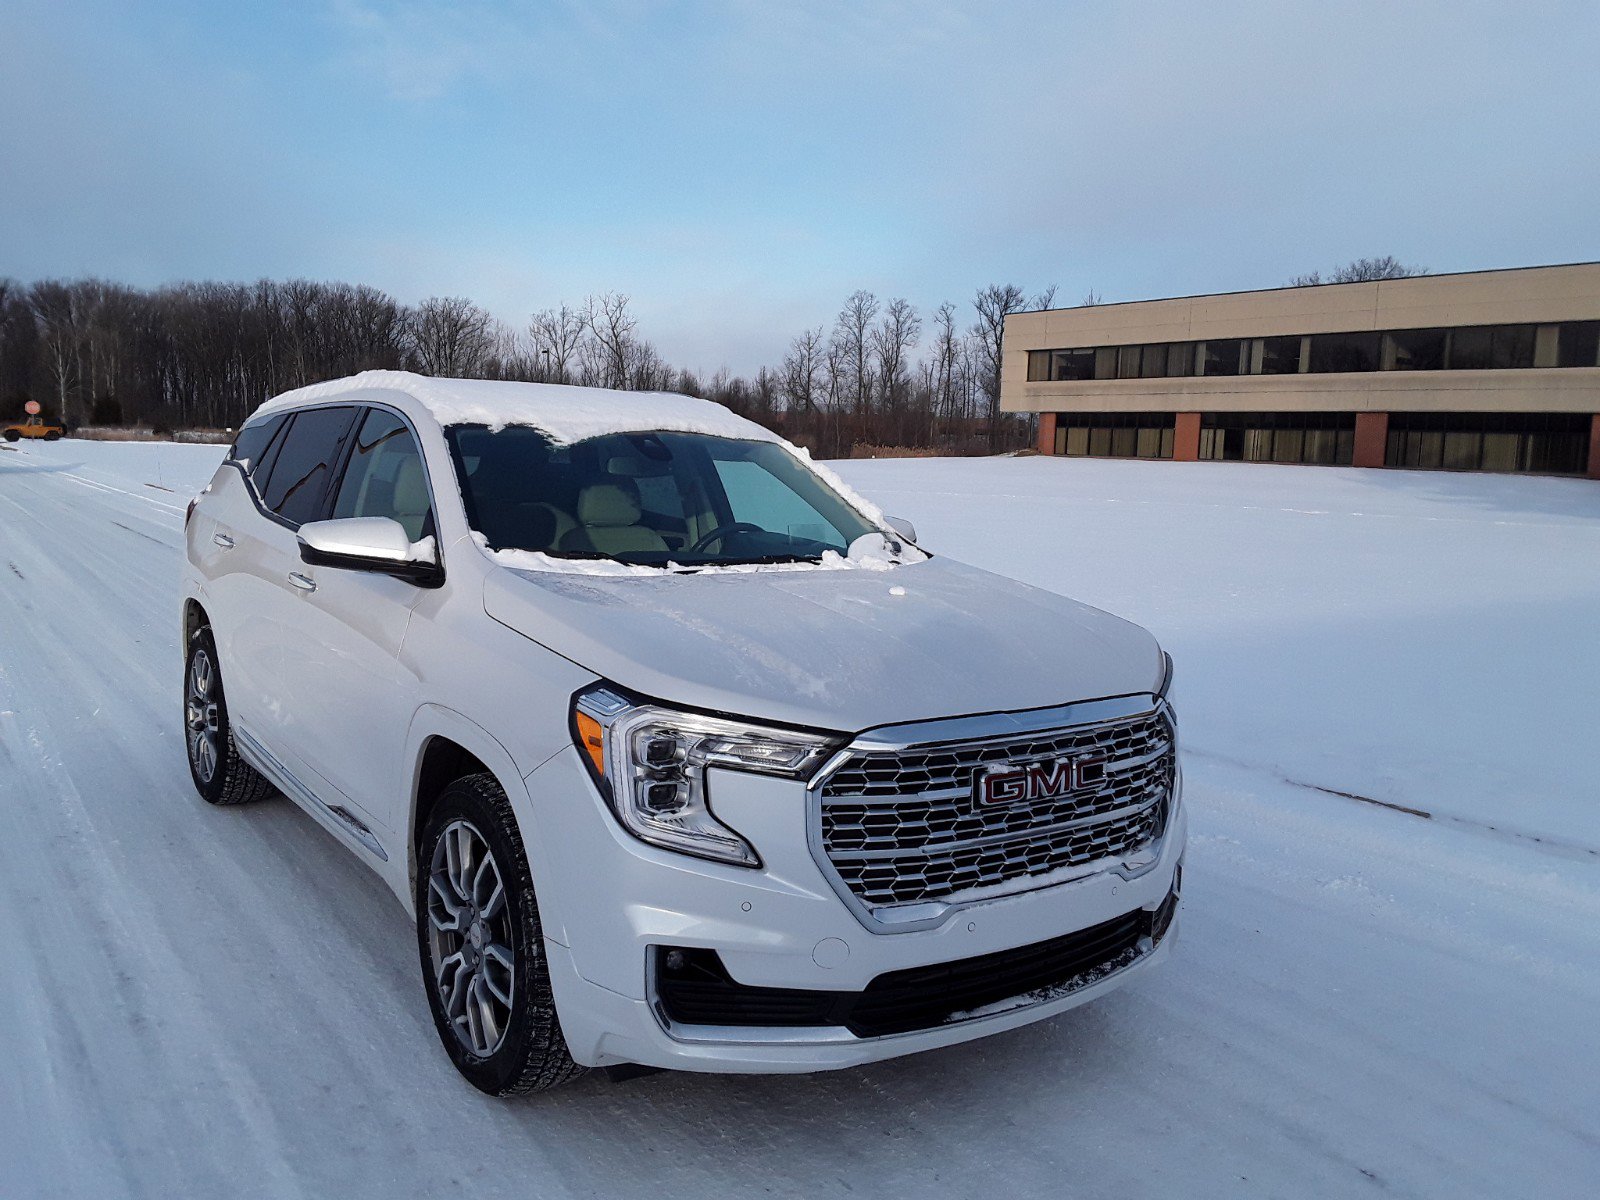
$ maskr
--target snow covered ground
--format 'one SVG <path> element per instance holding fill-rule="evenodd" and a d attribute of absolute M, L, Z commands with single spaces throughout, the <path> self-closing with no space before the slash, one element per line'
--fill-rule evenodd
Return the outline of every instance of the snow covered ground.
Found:
<path fill-rule="evenodd" d="M 617 1086 L 598 1078 L 526 1103 L 489 1101 L 460 1081 L 435 1043 L 405 916 L 373 877 L 287 802 L 212 811 L 192 794 L 177 733 L 176 576 L 183 504 L 218 459 L 215 447 L 65 442 L 0 450 L 0 1076 L 0 1196 L 514 1196 L 832 1195 L 1341 1196 L 1592 1196 L 1600 1174 L 1600 796 L 1591 769 L 1600 650 L 1600 487 L 1586 482 L 1279 467 L 1019 459 L 836 463 L 851 485 L 916 524 L 927 546 L 1085 599 L 1148 624 L 1176 656 L 1192 835 L 1180 943 L 1169 963 L 1100 1004 L 973 1045 L 835 1075 L 767 1079 L 656 1076 Z"/>

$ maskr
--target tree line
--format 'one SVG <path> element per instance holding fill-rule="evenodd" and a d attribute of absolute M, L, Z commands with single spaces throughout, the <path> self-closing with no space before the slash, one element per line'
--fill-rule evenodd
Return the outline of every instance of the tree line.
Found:
<path fill-rule="evenodd" d="M 0 420 L 18 417 L 29 398 L 69 426 L 142 424 L 161 430 L 236 428 L 265 398 L 296 387 L 373 368 L 410 369 L 426 375 L 552 382 L 633 390 L 671 390 L 714 399 L 829 457 L 846 456 L 857 446 L 981 453 L 1026 446 L 1032 439 L 1032 417 L 999 412 L 1002 334 L 1008 314 L 1053 306 L 1056 288 L 1030 294 L 1014 284 L 983 286 L 964 310 L 949 301 L 925 313 L 901 297 L 883 299 L 864 289 L 850 293 L 833 319 L 794 335 L 780 361 L 741 377 L 722 370 L 708 377 L 670 364 L 642 332 L 628 296 L 613 291 L 534 312 L 523 327 L 509 325 L 466 298 L 437 296 L 409 306 L 373 286 L 295 280 L 248 283 L 188 282 L 146 290 L 93 278 L 26 283 L 0 278 Z M 1387 255 L 1295 277 L 1294 286 L 1406 277 L 1427 272 Z M 1092 290 L 1080 304 L 1100 303 Z"/>
<path fill-rule="evenodd" d="M 829 456 L 848 455 L 854 445 L 934 449 L 954 453 L 990 452 L 1029 444 L 1032 419 L 999 412 L 1001 338 L 1007 314 L 1052 304 L 1055 288 L 1031 295 L 1013 284 L 981 287 L 967 312 L 948 302 L 925 314 L 906 300 L 859 290 L 847 297 L 833 320 L 801 331 L 778 362 L 743 377 L 722 370 L 706 378 L 669 363 L 640 329 L 629 297 L 612 291 L 536 312 L 519 329 L 465 298 L 437 296 L 409 306 L 373 286 L 295 280 L 252 283 L 184 282 L 149 290 L 88 278 L 24 283 L 0 278 L 0 418 L 15 417 L 29 398 L 69 425 L 146 425 L 161 430 L 235 427 L 267 397 L 299 386 L 372 368 L 409 369 L 426 375 L 552 382 L 633 390 L 671 390 L 714 399 Z"/>

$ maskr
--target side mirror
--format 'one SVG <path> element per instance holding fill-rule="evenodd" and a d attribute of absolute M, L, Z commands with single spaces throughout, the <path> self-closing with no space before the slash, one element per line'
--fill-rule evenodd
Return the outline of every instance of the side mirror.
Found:
<path fill-rule="evenodd" d="M 301 560 L 312 565 L 389 574 L 424 587 L 436 587 L 443 582 L 443 571 L 438 561 L 431 537 L 413 545 L 403 525 L 388 517 L 357 517 L 311 522 L 301 526 L 298 532 Z"/>
<path fill-rule="evenodd" d="M 917 540 L 915 527 L 912 523 L 902 518 L 886 515 L 885 520 L 888 525 L 905 540 L 914 544 Z"/>

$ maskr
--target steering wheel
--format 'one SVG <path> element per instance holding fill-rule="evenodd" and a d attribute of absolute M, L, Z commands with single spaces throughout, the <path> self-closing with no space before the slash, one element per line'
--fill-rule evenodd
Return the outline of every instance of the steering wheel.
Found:
<path fill-rule="evenodd" d="M 715 528 L 698 539 L 683 552 L 694 553 L 702 552 L 711 543 L 735 533 L 761 533 L 766 532 L 761 526 L 748 522 L 733 522 Z"/>

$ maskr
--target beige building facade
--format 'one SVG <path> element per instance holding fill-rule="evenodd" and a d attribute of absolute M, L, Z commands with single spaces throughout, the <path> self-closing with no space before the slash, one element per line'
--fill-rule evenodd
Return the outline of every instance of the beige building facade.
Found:
<path fill-rule="evenodd" d="M 1039 450 L 1068 455 L 1317 463 L 1600 476 L 1600 262 L 1166 299 L 1014 314 L 1006 320 L 1000 404 L 1005 411 L 1039 413 Z"/>

